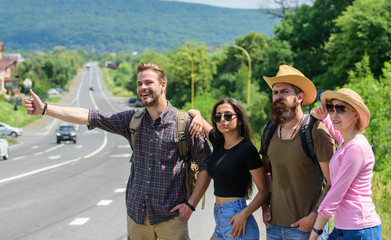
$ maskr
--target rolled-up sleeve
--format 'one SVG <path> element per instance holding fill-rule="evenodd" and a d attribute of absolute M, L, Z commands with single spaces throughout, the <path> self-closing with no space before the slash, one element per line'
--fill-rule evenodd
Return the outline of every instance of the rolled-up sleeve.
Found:
<path fill-rule="evenodd" d="M 194 161 L 199 165 L 199 171 L 202 171 L 207 169 L 207 165 L 209 157 L 211 154 L 211 150 L 207 141 L 204 135 L 196 137 L 192 137 L 188 132 L 188 136 L 190 148 L 192 159 Z M 189 124 L 192 121 L 188 121 Z"/>

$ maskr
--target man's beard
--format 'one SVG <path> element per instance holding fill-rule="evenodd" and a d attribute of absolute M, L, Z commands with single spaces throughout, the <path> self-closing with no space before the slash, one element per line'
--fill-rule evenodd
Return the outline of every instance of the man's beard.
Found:
<path fill-rule="evenodd" d="M 297 102 L 295 97 L 294 101 L 293 106 L 290 107 L 286 105 L 285 106 L 284 99 L 279 99 L 275 101 L 271 104 L 271 120 L 277 124 L 283 124 L 288 122 L 294 119 L 296 115 L 297 109 Z"/>
<path fill-rule="evenodd" d="M 157 103 L 159 99 L 160 95 L 159 95 L 154 92 L 152 92 L 152 94 L 151 99 L 147 100 L 146 101 L 142 100 L 143 105 L 147 107 L 151 107 Z M 142 99 L 141 96 L 140 99 Z"/>

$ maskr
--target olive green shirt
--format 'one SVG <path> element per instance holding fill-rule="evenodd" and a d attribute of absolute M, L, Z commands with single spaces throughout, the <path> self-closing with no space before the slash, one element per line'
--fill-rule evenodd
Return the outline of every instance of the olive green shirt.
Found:
<path fill-rule="evenodd" d="M 311 159 L 307 157 L 302 148 L 301 144 L 300 133 L 296 134 L 292 139 L 283 140 L 278 136 L 276 129 L 271 140 L 267 154 L 270 160 L 272 168 L 272 190 L 270 202 L 272 218 L 270 224 L 287 227 L 308 215 L 314 209 L 322 191 L 317 189 L 316 175 L 314 165 Z M 317 120 L 314 124 L 312 133 L 314 145 L 314 150 L 319 162 L 326 162 L 330 160 L 335 150 L 335 144 L 333 139 L 324 125 Z M 265 147 L 262 140 L 261 147 L 263 153 Z"/>

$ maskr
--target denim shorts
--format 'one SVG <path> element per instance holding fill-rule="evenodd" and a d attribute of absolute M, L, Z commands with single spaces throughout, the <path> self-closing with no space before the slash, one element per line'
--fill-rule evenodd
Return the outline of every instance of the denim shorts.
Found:
<path fill-rule="evenodd" d="M 300 228 L 284 227 L 277 225 L 269 225 L 269 226 L 266 231 L 267 231 L 267 240 L 296 240 L 309 239 L 310 235 L 311 232 L 303 232 L 298 229 Z M 318 238 L 318 240 L 326 240 L 328 237 L 328 226 L 326 223 L 326 225 L 323 229 L 323 233 Z"/>
<path fill-rule="evenodd" d="M 215 231 L 212 235 L 218 239 L 224 240 L 229 239 L 233 239 L 235 238 L 228 238 L 231 232 L 233 224 L 229 225 L 229 223 L 232 217 L 242 211 L 247 205 L 245 198 L 234 200 L 221 205 L 215 206 L 214 209 L 214 214 L 216 225 Z M 241 235 L 240 237 L 235 239 L 258 240 L 259 238 L 259 229 L 256 221 L 253 215 L 250 215 L 247 220 L 245 231 L 245 236 Z"/>
<path fill-rule="evenodd" d="M 357 230 L 345 230 L 339 229 L 335 227 L 333 231 L 331 233 L 328 239 L 335 240 L 333 239 L 344 240 L 353 240 L 357 239 L 364 240 L 382 240 L 382 234 L 381 225 L 378 225 L 374 227 Z"/>

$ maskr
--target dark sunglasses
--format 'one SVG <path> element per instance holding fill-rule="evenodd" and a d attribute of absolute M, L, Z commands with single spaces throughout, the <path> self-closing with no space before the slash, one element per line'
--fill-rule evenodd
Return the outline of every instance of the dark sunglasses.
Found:
<path fill-rule="evenodd" d="M 236 114 L 229 113 L 225 114 L 221 114 L 213 116 L 213 120 L 216 124 L 217 123 L 221 122 L 223 115 L 226 122 L 227 120 L 228 122 L 232 120 L 234 115 L 238 115 Z"/>
<path fill-rule="evenodd" d="M 334 113 L 335 110 L 338 114 L 340 114 L 345 113 L 346 111 L 346 104 L 337 104 L 333 105 L 332 103 L 328 102 L 326 104 L 326 108 L 329 113 Z"/>

